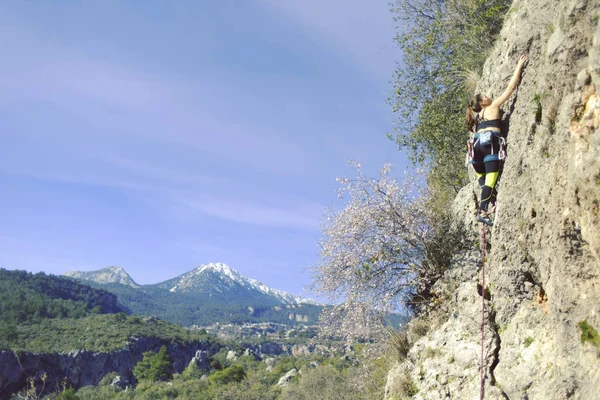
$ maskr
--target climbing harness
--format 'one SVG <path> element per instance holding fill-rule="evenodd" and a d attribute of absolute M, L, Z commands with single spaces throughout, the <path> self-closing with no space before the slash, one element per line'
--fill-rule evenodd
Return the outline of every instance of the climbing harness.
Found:
<path fill-rule="evenodd" d="M 482 222 L 481 227 L 481 241 L 482 263 L 482 278 L 481 287 L 482 309 L 481 332 L 481 348 L 480 371 L 480 400 L 484 400 L 484 345 L 485 323 L 485 270 L 486 248 L 485 226 Z"/>
<path fill-rule="evenodd" d="M 491 154 L 494 154 L 494 148 L 493 137 L 496 137 L 498 141 L 498 160 L 503 161 L 506 157 L 506 152 L 507 142 L 505 138 L 499 134 L 494 133 L 494 131 L 483 131 L 476 141 L 472 136 L 467 141 L 467 151 L 465 161 L 465 166 L 469 166 L 474 158 L 474 148 L 478 143 L 485 146 L 491 146 Z"/>

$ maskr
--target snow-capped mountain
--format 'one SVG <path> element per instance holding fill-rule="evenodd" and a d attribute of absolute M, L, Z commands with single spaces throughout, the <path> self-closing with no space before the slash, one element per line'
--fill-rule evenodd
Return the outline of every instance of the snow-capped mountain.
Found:
<path fill-rule="evenodd" d="M 222 263 L 209 263 L 200 266 L 180 276 L 155 285 L 174 293 L 204 293 L 211 298 L 224 296 L 231 301 L 239 302 L 245 299 L 272 304 L 278 303 L 286 305 L 308 304 L 319 305 L 317 302 L 276 289 L 267 286 L 257 280 L 248 278 L 232 268 Z"/>
<path fill-rule="evenodd" d="M 124 269 L 118 266 L 111 266 L 100 270 L 84 272 L 82 271 L 73 271 L 67 272 L 63 275 L 73 278 L 95 282 L 101 284 L 107 284 L 116 283 L 129 286 L 133 288 L 137 288 L 140 287 L 130 276 Z"/>
<path fill-rule="evenodd" d="M 324 306 L 310 299 L 303 298 L 280 290 L 271 288 L 256 280 L 247 278 L 237 271 L 224 264 L 212 263 L 202 265 L 179 276 L 157 284 L 149 285 L 137 285 L 121 267 L 110 267 L 99 271 L 83 272 L 70 272 L 65 275 L 88 282 L 92 286 L 106 290 L 116 295 L 120 306 L 129 313 L 136 315 L 155 316 L 183 326 L 207 326 L 216 323 L 233 323 L 272 322 L 292 326 L 299 324 L 315 324 Z"/>

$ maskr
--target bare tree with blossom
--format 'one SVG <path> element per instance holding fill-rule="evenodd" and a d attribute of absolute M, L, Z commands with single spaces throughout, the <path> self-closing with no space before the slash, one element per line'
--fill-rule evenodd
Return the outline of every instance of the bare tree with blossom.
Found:
<path fill-rule="evenodd" d="M 405 174 L 401 181 L 393 177 L 391 164 L 387 164 L 382 167 L 378 178 L 369 178 L 363 174 L 360 164 L 353 163 L 357 173 L 356 179 L 337 179 L 341 184 L 340 197 L 348 196 L 348 202 L 342 211 L 332 210 L 322 229 L 320 262 L 313 268 L 313 290 L 327 297 L 336 305 L 327 309 L 321 316 L 324 334 L 347 338 L 368 337 L 381 328 L 381 317 L 403 305 L 416 307 L 420 300 L 426 301 L 432 285 L 440 277 L 461 240 L 459 236 L 449 239 L 451 229 L 449 219 L 435 215 L 428 206 L 428 194 L 418 179 L 421 174 Z"/>

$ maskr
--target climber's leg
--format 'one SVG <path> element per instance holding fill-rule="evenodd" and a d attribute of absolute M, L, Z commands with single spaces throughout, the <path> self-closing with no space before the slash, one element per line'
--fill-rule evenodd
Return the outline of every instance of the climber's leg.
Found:
<path fill-rule="evenodd" d="M 495 200 L 495 192 L 494 190 L 498 175 L 500 164 L 499 160 L 492 160 L 485 163 L 485 174 L 484 185 L 482 186 L 482 190 L 480 204 L 480 214 L 487 214 L 489 202 L 493 199 Z"/>

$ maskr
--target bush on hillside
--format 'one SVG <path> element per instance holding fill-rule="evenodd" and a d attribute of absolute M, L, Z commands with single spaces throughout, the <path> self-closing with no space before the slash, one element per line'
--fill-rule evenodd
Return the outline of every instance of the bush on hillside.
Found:
<path fill-rule="evenodd" d="M 358 398 L 348 383 L 346 374 L 339 371 L 329 364 L 312 369 L 304 370 L 299 380 L 295 383 L 291 383 L 283 392 L 280 398 L 283 400 L 308 400 L 331 399 L 347 400 L 354 399 L 358 400 Z"/>

